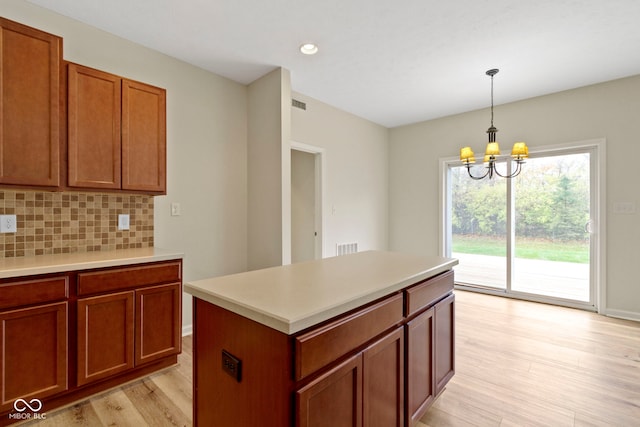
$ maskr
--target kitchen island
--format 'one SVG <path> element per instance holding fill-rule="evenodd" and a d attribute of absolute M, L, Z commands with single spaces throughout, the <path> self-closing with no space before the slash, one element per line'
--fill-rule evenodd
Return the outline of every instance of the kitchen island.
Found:
<path fill-rule="evenodd" d="M 428 408 L 454 374 L 454 304 L 452 267 L 458 262 L 454 259 L 377 251 L 368 251 L 354 254 L 190 282 L 183 287 L 194 297 L 194 425 L 206 426 L 392 426 L 412 425 Z"/>

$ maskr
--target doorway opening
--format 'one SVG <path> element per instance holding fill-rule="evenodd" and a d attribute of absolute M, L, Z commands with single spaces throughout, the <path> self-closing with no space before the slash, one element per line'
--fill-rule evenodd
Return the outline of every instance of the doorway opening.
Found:
<path fill-rule="evenodd" d="M 322 234 L 323 228 L 322 213 L 323 187 L 322 183 L 323 175 L 323 149 L 306 144 L 295 142 L 291 142 L 291 263 L 323 258 L 323 241 Z"/>

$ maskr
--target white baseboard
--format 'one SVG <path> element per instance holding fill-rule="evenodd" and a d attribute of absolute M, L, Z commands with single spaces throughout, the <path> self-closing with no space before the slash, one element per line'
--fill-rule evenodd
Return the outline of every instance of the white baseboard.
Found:
<path fill-rule="evenodd" d="M 190 335 L 193 333 L 193 325 L 191 324 L 189 325 L 183 325 L 182 328 L 182 337 Z"/>
<path fill-rule="evenodd" d="M 640 322 L 640 314 L 639 312 L 635 312 L 620 310 L 611 309 L 607 309 L 605 313 L 608 316 L 622 319 L 636 321 Z"/>

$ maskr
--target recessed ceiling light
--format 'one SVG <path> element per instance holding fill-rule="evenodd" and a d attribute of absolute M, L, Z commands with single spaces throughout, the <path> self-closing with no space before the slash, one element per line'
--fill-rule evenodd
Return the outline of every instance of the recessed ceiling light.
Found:
<path fill-rule="evenodd" d="M 300 46 L 300 52 L 306 55 L 313 55 L 317 53 L 318 51 L 318 47 L 316 44 L 312 43 L 306 43 Z"/>

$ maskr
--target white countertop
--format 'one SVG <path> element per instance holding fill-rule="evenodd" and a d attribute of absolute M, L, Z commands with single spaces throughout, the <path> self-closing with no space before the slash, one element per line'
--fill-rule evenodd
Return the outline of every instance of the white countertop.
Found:
<path fill-rule="evenodd" d="M 149 248 L 127 249 L 111 251 L 101 251 L 65 254 L 42 255 L 30 257 L 0 258 L 0 278 L 5 278 L 72 271 L 128 265 L 149 262 L 163 261 L 183 258 L 183 253 L 153 247 Z"/>
<path fill-rule="evenodd" d="M 201 299 L 290 335 L 404 288 L 412 284 L 451 269 L 459 260 L 450 258 L 418 256 L 392 252 L 368 251 L 348 255 L 282 266 L 189 282 L 184 285 L 185 291 Z"/>

